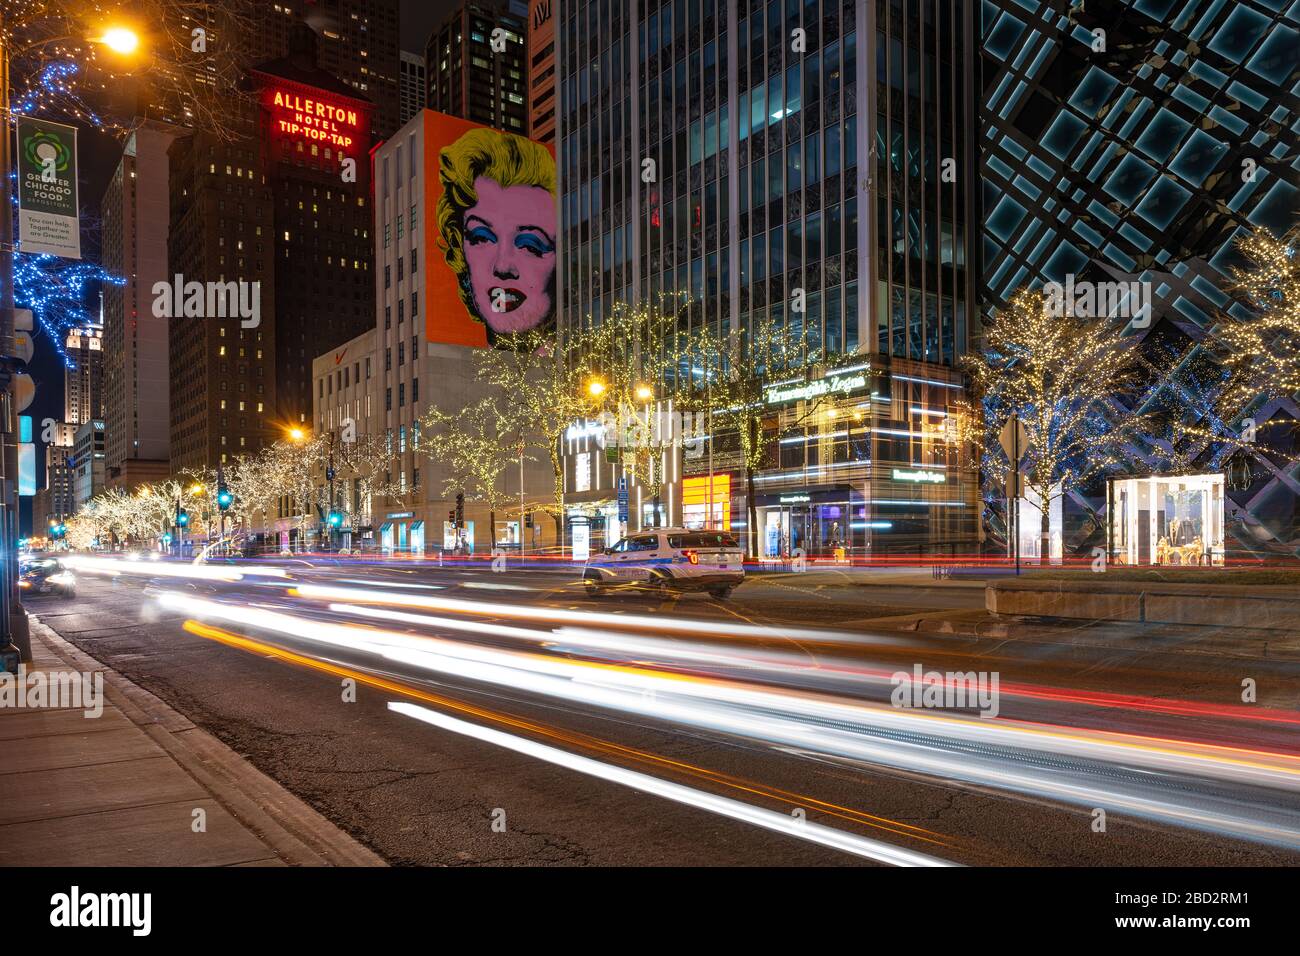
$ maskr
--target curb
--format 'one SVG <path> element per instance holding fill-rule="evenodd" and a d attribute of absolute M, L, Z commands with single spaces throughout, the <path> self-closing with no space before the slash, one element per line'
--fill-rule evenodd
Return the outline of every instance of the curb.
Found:
<path fill-rule="evenodd" d="M 73 645 L 29 611 L 32 635 L 77 671 L 104 673 L 106 697 L 218 802 L 290 866 L 388 866 L 385 861 L 217 739 L 151 693 Z"/>

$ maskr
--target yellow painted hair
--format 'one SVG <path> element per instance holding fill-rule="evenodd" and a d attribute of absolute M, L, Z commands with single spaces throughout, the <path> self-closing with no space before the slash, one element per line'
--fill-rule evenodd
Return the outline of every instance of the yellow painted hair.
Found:
<path fill-rule="evenodd" d="M 456 276 L 460 296 L 472 316 L 482 321 L 474 304 L 463 247 L 465 211 L 478 203 L 474 183 L 481 175 L 494 180 L 504 188 L 520 185 L 544 188 L 554 196 L 556 189 L 555 161 L 546 147 L 515 134 L 477 127 L 440 151 L 439 170 L 442 192 L 436 210 L 439 244 L 448 265 Z"/>

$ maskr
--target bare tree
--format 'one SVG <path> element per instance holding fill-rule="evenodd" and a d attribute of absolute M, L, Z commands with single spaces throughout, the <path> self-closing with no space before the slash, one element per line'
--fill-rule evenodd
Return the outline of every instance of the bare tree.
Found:
<path fill-rule="evenodd" d="M 12 113 L 88 123 L 104 130 L 124 131 L 147 119 L 156 119 L 230 139 L 240 135 L 239 125 L 248 121 L 250 99 L 240 84 L 249 60 L 248 41 L 255 34 L 260 5 L 254 0 L 140 0 L 127 7 L 102 0 L 21 0 L 0 6 L 0 38 L 11 49 Z M 139 43 L 133 50 L 122 43 L 114 29 L 133 32 Z M 136 96 L 130 105 L 111 101 L 134 89 Z"/>

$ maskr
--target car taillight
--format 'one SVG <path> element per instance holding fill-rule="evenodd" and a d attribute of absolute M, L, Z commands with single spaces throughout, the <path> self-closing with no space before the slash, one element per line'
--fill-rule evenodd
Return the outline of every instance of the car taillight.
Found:
<path fill-rule="evenodd" d="M 683 554 L 692 565 L 697 565 L 699 562 L 698 552 L 693 550 L 684 550 Z"/>

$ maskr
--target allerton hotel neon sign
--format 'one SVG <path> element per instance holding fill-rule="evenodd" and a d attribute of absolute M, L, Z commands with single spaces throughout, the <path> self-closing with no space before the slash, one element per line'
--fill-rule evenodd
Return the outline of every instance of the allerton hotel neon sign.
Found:
<path fill-rule="evenodd" d="M 342 148 L 351 148 L 360 129 L 360 116 L 357 110 L 341 107 L 284 90 L 274 89 L 267 92 L 266 101 L 272 110 L 273 129 L 280 135 L 304 139 Z"/>

